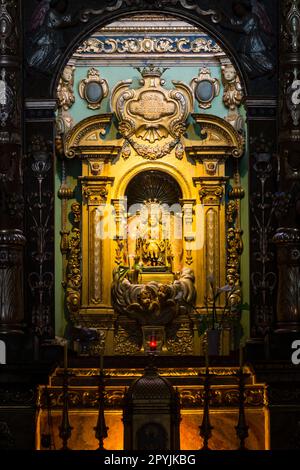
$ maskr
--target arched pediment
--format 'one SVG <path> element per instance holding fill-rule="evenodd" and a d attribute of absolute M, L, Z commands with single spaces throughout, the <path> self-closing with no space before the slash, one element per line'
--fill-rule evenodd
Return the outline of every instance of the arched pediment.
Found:
<path fill-rule="evenodd" d="M 113 114 L 109 113 L 105 114 L 101 114 L 96 116 L 89 117 L 81 121 L 72 129 L 68 133 L 64 141 L 64 151 L 67 158 L 73 158 L 84 153 L 97 153 L 97 155 L 117 155 L 121 149 L 118 146 L 106 145 L 103 137 L 107 132 L 112 120 Z"/>
<path fill-rule="evenodd" d="M 191 140 L 189 139 L 185 148 L 187 153 L 190 157 L 194 157 L 210 154 L 230 156 L 237 158 L 242 157 L 244 150 L 245 141 L 244 137 L 237 132 L 232 125 L 222 118 L 213 115 L 203 114 L 192 114 L 193 117 L 200 129 L 200 139 Z"/>

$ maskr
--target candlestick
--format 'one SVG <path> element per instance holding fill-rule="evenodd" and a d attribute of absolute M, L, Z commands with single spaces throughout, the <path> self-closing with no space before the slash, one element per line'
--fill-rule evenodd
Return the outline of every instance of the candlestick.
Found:
<path fill-rule="evenodd" d="M 243 346 L 241 341 L 239 349 L 239 365 L 241 369 L 243 366 Z"/>
<path fill-rule="evenodd" d="M 100 356 L 100 372 L 102 373 L 103 372 L 103 368 L 105 367 L 103 367 L 104 359 L 102 353 Z"/>
<path fill-rule="evenodd" d="M 64 347 L 64 368 L 67 369 L 68 367 L 68 344 L 67 340 L 65 340 Z"/>

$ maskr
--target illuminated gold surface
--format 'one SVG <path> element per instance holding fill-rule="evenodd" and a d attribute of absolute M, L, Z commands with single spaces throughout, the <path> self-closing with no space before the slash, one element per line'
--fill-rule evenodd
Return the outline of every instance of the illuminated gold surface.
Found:
<path fill-rule="evenodd" d="M 96 426 L 97 420 L 97 411 L 93 412 L 85 410 L 81 411 L 71 411 L 69 414 L 70 425 L 73 426 L 72 436 L 68 444 L 69 448 L 73 450 L 96 450 L 99 444 L 95 437 L 95 432 L 93 428 Z M 108 450 L 119 450 L 123 449 L 123 433 L 122 412 L 106 412 L 105 415 L 106 424 L 109 428 L 108 438 L 104 442 L 105 448 Z M 59 450 L 61 446 L 61 440 L 59 437 L 59 431 L 58 429 L 61 423 L 61 413 L 56 411 L 52 412 L 53 434 L 52 434 L 55 450 Z M 39 418 L 37 432 L 38 436 L 49 432 L 47 412 L 42 411 Z M 40 439 L 37 439 L 37 450 L 41 450 Z"/>
<path fill-rule="evenodd" d="M 209 447 L 213 450 L 235 450 L 239 447 L 235 429 L 238 417 L 238 411 L 233 411 L 220 410 L 218 411 L 211 411 L 210 416 L 211 425 L 215 428 L 212 431 L 212 437 L 209 442 Z M 202 413 L 197 412 L 193 413 L 185 412 L 182 415 L 182 419 L 180 427 L 180 436 L 181 450 L 199 450 L 202 446 L 202 439 L 199 435 L 199 426 L 202 421 Z M 249 426 L 249 436 L 246 442 L 246 447 L 250 450 L 265 450 L 265 420 L 264 411 L 251 410 L 246 412 L 247 423 Z"/>
<path fill-rule="evenodd" d="M 237 367 L 217 367 L 210 369 L 212 379 L 210 409 L 211 422 L 214 427 L 211 445 L 213 449 L 234 449 L 238 446 L 234 427 L 237 423 L 239 402 L 239 396 L 236 378 Z M 74 428 L 71 441 L 71 449 L 95 449 L 97 444 L 94 435 L 93 427 L 96 423 L 98 407 L 98 396 L 97 377 L 100 369 L 87 369 L 70 369 L 73 375 L 69 389 L 69 400 L 70 422 Z M 161 375 L 168 377 L 179 391 L 182 419 L 180 428 L 181 450 L 195 450 L 200 447 L 199 426 L 201 424 L 204 395 L 203 383 L 199 377 L 199 372 L 204 373 L 204 368 L 181 368 L 160 369 Z M 265 384 L 257 383 L 249 367 L 245 366 L 244 371 L 247 375 L 245 391 L 245 405 L 246 419 L 250 429 L 246 444 L 249 449 L 268 449 L 270 444 L 269 439 L 269 416 L 267 394 L 267 388 Z M 109 436 L 105 443 L 105 447 L 112 450 L 123 449 L 123 425 L 121 421 L 125 388 L 129 386 L 131 382 L 143 373 L 143 369 L 107 369 L 106 373 L 110 376 L 110 383 L 106 386 L 105 407 L 106 423 L 109 427 Z M 60 447 L 60 441 L 58 437 L 58 427 L 61 421 L 62 399 L 61 369 L 56 369 L 51 377 L 47 389 L 51 404 L 51 411 L 56 447 Z M 47 411 L 45 391 L 45 386 L 40 386 L 37 404 L 40 411 L 37 418 L 37 431 L 36 446 L 40 448 L 40 434 L 47 432 Z M 188 379 L 189 383 L 183 384 L 182 379 Z M 119 380 L 125 381 L 121 386 Z"/>
<path fill-rule="evenodd" d="M 212 411 L 210 414 L 211 423 L 214 428 L 212 432 L 212 437 L 210 441 L 210 448 L 213 450 L 232 450 L 237 449 L 238 445 L 235 429 L 235 425 L 237 424 L 238 414 L 237 410 L 230 411 L 224 410 Z M 93 428 L 96 424 L 97 418 L 97 412 L 82 410 L 82 411 L 70 411 L 70 423 L 73 427 L 72 436 L 69 442 L 70 448 L 74 450 L 94 450 L 98 447 Z M 202 421 L 202 413 L 196 410 L 191 411 L 193 412 L 185 411 L 181 413 L 180 436 L 180 450 L 197 450 L 201 448 L 202 444 L 202 439 L 199 435 L 199 426 Z M 249 450 L 262 450 L 266 449 L 266 436 L 268 431 L 265 428 L 265 412 L 262 410 L 247 410 L 246 415 L 247 422 L 249 426 L 249 436 L 246 441 L 246 445 Z M 123 433 L 122 412 L 105 412 L 106 423 L 109 428 L 108 437 L 105 441 L 105 448 L 108 450 L 119 450 L 123 449 Z M 61 441 L 58 435 L 58 427 L 61 423 L 61 413 L 55 411 L 52 412 L 54 441 L 56 450 L 61 447 Z M 37 436 L 42 434 L 48 432 L 47 413 L 45 410 L 40 413 L 37 430 Z M 37 437 L 37 450 L 40 450 L 40 439 Z"/>

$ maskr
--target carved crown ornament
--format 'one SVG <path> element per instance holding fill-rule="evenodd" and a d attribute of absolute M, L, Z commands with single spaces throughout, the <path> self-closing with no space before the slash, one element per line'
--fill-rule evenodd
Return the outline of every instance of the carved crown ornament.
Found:
<path fill-rule="evenodd" d="M 134 149 L 138 155 L 149 160 L 155 160 L 163 157 L 168 154 L 175 148 L 177 158 L 182 158 L 181 145 L 181 137 L 186 129 L 186 121 L 193 108 L 193 94 L 189 86 L 179 81 L 172 81 L 174 88 L 170 90 L 164 88 L 165 81 L 161 77 L 165 70 L 151 65 L 142 69 L 138 68 L 143 78 L 140 82 L 142 86 L 138 89 L 131 89 L 132 80 L 125 80 L 118 83 L 112 91 L 111 100 L 111 108 L 115 113 L 119 123 L 119 131 L 124 139 L 123 150 L 123 157 L 128 158 L 131 153 L 130 147 Z"/>

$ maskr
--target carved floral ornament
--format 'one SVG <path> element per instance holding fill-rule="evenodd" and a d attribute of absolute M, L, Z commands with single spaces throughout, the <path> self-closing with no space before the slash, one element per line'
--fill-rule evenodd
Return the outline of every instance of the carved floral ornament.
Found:
<path fill-rule="evenodd" d="M 243 155 L 245 143 L 244 137 L 235 130 L 233 126 L 221 118 L 213 115 L 203 114 L 193 114 L 192 116 L 200 128 L 200 132 L 202 136 L 202 140 L 192 141 L 190 140 L 185 148 L 186 153 L 192 158 L 201 159 L 209 154 L 231 156 L 235 158 L 239 158 Z M 213 167 L 209 168 L 214 171 Z"/>
<path fill-rule="evenodd" d="M 102 54 L 106 55 L 123 54 L 169 54 L 184 54 L 211 53 L 220 55 L 224 54 L 220 46 L 211 40 L 204 37 L 151 37 L 142 38 L 134 36 L 126 39 L 112 38 L 108 38 L 104 40 L 94 37 L 87 39 L 76 51 L 75 56 L 83 56 L 87 54 Z"/>

